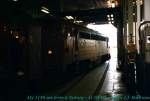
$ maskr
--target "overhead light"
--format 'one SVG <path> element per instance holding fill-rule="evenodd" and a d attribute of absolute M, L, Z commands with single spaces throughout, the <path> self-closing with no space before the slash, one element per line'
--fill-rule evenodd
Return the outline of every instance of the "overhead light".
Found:
<path fill-rule="evenodd" d="M 75 23 L 82 23 L 84 21 L 78 20 L 80 21 L 75 21 Z"/>
<path fill-rule="evenodd" d="M 143 5 L 143 2 L 144 1 L 140 0 L 140 4 Z"/>
<path fill-rule="evenodd" d="M 108 18 L 109 21 L 112 19 Z"/>
<path fill-rule="evenodd" d="M 112 24 L 114 24 L 114 21 L 112 21 Z"/>
<path fill-rule="evenodd" d="M 13 34 L 13 31 L 11 29 L 10 34 Z"/>
<path fill-rule="evenodd" d="M 43 7 L 42 6 L 41 11 L 48 14 L 49 13 L 49 9 L 45 7 Z"/>
<path fill-rule="evenodd" d="M 17 74 L 19 76 L 23 76 L 24 74 L 24 72 L 22 71 L 18 71 Z"/>
<path fill-rule="evenodd" d="M 107 17 L 110 17 L 110 15 L 107 15 Z"/>
<path fill-rule="evenodd" d="M 17 2 L 19 0 L 14 0 L 12 1 Z"/>
<path fill-rule="evenodd" d="M 111 24 L 110 20 L 108 23 Z"/>
<path fill-rule="evenodd" d="M 41 11 L 48 14 L 50 12 L 43 9 Z"/>
<path fill-rule="evenodd" d="M 136 2 L 132 2 L 134 6 L 136 3 Z"/>
<path fill-rule="evenodd" d="M 114 20 L 114 18 L 111 18 L 111 20 Z"/>
<path fill-rule="evenodd" d="M 75 19 L 71 16 L 66 16 L 67 19 Z"/>
<path fill-rule="evenodd" d="M 113 14 L 111 14 L 111 17 L 113 17 Z"/>
<path fill-rule="evenodd" d="M 110 4 L 112 2 L 108 1 L 107 0 L 107 4 Z"/>

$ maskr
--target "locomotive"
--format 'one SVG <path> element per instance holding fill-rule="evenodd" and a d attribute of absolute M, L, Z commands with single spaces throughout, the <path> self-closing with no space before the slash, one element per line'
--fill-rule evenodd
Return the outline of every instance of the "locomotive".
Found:
<path fill-rule="evenodd" d="M 1 6 L 0 26 L 0 67 L 1 93 L 4 98 L 2 99 L 14 99 L 20 101 L 27 93 L 34 92 L 38 89 L 44 89 L 39 87 L 43 86 L 52 86 L 49 84 L 55 85 L 54 81 L 57 81 L 63 78 L 59 77 L 66 74 L 76 74 L 76 72 L 81 73 L 90 69 L 90 64 L 96 65 L 103 61 L 105 61 L 110 58 L 108 42 L 108 38 L 94 30 L 75 24 L 59 17 L 42 14 L 36 18 L 32 11 L 31 12 L 22 8 L 17 7 L 13 6 L 7 6 L 5 7 Z M 2 10 L 5 9 L 5 12 Z M 17 4 L 17 2 L 14 3 Z"/>
<path fill-rule="evenodd" d="M 25 22 L 18 20 L 18 22 L 13 22 L 13 21 L 1 23 L 1 53 L 0 53 L 2 57 L 1 60 L 2 64 L 7 64 L 8 71 L 13 72 L 14 75 L 28 79 L 37 79 L 45 77 L 44 75 L 48 75 L 50 73 L 54 73 L 70 71 L 78 71 L 85 70 L 88 66 L 87 67 L 82 64 L 97 64 L 110 58 L 108 42 L 108 38 L 99 33 L 98 32 L 76 24 L 69 22 L 66 20 L 54 17 L 50 17 L 46 17 L 38 19 L 34 20 L 36 19 L 29 20 L 29 22 L 25 20 Z M 83 65 L 82 67 L 78 65 Z"/>

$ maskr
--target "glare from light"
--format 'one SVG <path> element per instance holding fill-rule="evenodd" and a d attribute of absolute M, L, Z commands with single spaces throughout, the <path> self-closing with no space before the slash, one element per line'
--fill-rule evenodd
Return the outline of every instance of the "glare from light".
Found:
<path fill-rule="evenodd" d="M 111 15 L 107 15 L 108 19 L 110 16 Z"/>
<path fill-rule="evenodd" d="M 112 24 L 114 24 L 114 21 L 112 21 Z"/>
<path fill-rule="evenodd" d="M 112 3 L 111 6 L 113 8 L 115 8 L 115 3 Z"/>
<path fill-rule="evenodd" d="M 110 20 L 108 23 L 111 24 Z"/>
<path fill-rule="evenodd" d="M 112 19 L 108 18 L 109 21 Z"/>
<path fill-rule="evenodd" d="M 111 18 L 111 20 L 114 20 L 114 18 Z"/>
<path fill-rule="evenodd" d="M 109 45 L 112 47 L 116 47 L 117 45 L 117 28 L 113 26 L 115 25 L 110 24 L 98 25 L 88 24 L 87 27 L 91 29 L 95 30 L 103 34 L 108 37 L 109 37 Z"/>

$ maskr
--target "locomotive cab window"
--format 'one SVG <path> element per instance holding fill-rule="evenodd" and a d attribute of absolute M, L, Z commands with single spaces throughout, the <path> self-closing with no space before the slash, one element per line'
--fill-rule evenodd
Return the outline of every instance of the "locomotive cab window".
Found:
<path fill-rule="evenodd" d="M 91 33 L 91 38 L 92 40 L 96 40 L 97 36 L 98 35 L 92 34 Z"/>
<path fill-rule="evenodd" d="M 81 38 L 90 39 L 90 34 L 88 33 L 83 32 L 79 32 L 79 37 Z"/>

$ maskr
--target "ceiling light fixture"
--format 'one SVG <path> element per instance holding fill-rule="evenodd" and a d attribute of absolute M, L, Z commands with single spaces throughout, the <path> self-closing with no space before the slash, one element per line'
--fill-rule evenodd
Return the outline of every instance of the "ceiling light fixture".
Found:
<path fill-rule="evenodd" d="M 50 12 L 43 9 L 41 9 L 41 11 L 48 14 Z"/>
<path fill-rule="evenodd" d="M 75 21 L 76 23 L 80 23 L 84 22 L 80 20 L 79 21 Z"/>
<path fill-rule="evenodd" d="M 49 13 L 50 13 L 48 8 L 44 7 L 43 8 L 42 6 L 41 11 L 48 14 Z"/>
<path fill-rule="evenodd" d="M 111 14 L 111 17 L 113 17 L 113 14 Z"/>
<path fill-rule="evenodd" d="M 19 0 L 14 0 L 12 1 L 17 2 Z"/>
<path fill-rule="evenodd" d="M 75 19 L 71 16 L 66 16 L 67 19 Z"/>

